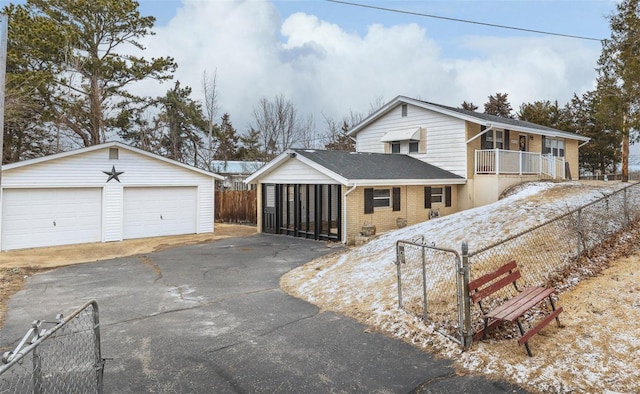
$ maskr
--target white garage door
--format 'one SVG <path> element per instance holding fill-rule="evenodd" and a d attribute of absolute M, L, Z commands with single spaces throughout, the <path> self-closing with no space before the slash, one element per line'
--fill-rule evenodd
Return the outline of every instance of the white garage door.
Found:
<path fill-rule="evenodd" d="M 72 188 L 70 189 L 5 189 L 3 194 L 2 245 L 2 250 L 93 242 L 101 242 L 102 188 Z"/>
<path fill-rule="evenodd" d="M 149 187 L 147 188 L 124 188 L 124 239 L 170 235 L 189 234 L 196 233 L 197 191 L 197 187 Z"/>

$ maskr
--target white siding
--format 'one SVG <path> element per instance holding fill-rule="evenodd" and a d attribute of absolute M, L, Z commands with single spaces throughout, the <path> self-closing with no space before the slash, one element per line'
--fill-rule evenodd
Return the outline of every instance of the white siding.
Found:
<path fill-rule="evenodd" d="M 465 121 L 408 104 L 408 112 L 406 117 L 401 117 L 401 104 L 393 109 L 370 125 L 361 130 L 357 135 L 357 151 L 362 152 L 384 153 L 385 144 L 379 140 L 389 131 L 395 129 L 408 129 L 422 127 L 426 129 L 426 154 L 412 154 L 414 157 L 461 176 L 466 177 L 466 154 L 465 131 Z M 406 146 L 402 153 L 408 152 L 408 144 Z"/>
<path fill-rule="evenodd" d="M 198 190 L 195 203 L 198 216 L 196 222 L 196 233 L 213 232 L 214 214 L 214 181 L 213 177 L 121 147 L 117 147 L 119 154 L 119 159 L 109 159 L 109 145 L 104 148 L 82 152 L 63 157 L 38 162 L 5 170 L 2 175 L 2 187 L 5 192 L 12 189 L 99 188 L 102 198 L 102 212 L 99 220 L 102 232 L 100 241 L 118 241 L 123 239 L 123 187 L 143 187 L 147 186 L 162 187 L 192 187 Z M 114 166 L 119 173 L 119 182 L 113 179 L 107 183 L 108 176 L 104 172 L 110 172 Z"/>
<path fill-rule="evenodd" d="M 112 181 L 103 187 L 103 242 L 120 241 L 123 239 L 122 231 L 123 227 L 123 216 L 121 208 L 123 203 L 123 189 L 122 185 Z"/>
<path fill-rule="evenodd" d="M 267 175 L 260 180 L 261 183 L 301 184 L 335 184 L 337 180 L 335 180 L 300 161 L 297 159 L 289 159 L 289 160 Z"/>

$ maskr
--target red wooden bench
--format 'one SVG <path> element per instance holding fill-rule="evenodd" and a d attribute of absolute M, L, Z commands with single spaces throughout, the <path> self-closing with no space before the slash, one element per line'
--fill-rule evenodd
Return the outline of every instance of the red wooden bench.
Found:
<path fill-rule="evenodd" d="M 475 334 L 474 339 L 483 339 L 486 335 L 487 331 L 500 325 L 505 322 L 517 323 L 521 336 L 518 341 L 519 345 L 524 344 L 529 356 L 533 356 L 528 343 L 530 338 L 555 319 L 559 327 L 561 326 L 558 315 L 563 311 L 562 307 L 556 308 L 552 295 L 555 289 L 533 286 L 520 291 L 517 286 L 516 280 L 522 277 L 515 261 L 511 261 L 494 271 L 486 274 L 468 284 L 469 295 L 472 303 L 478 303 L 484 319 L 484 328 Z M 525 331 L 520 319 L 524 314 L 547 298 L 550 302 L 552 312 L 527 331 Z M 490 311 L 485 311 L 482 305 L 482 300 L 512 283 L 518 293 L 515 297 L 509 299 Z"/>

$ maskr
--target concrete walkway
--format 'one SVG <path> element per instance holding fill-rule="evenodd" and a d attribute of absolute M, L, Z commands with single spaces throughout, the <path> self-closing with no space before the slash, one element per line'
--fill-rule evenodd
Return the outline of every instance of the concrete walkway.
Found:
<path fill-rule="evenodd" d="M 313 305 L 285 294 L 279 287 L 279 279 L 284 272 L 334 250 L 326 248 L 326 243 L 281 236 L 257 235 L 197 245 L 180 247 L 159 252 L 67 267 L 36 275 L 29 279 L 26 288 L 11 299 L 4 329 L 0 333 L 0 343 L 4 346 L 13 345 L 21 338 L 34 319 L 50 319 L 58 313 L 67 314 L 90 299 L 99 301 L 103 357 L 109 358 L 105 370 L 104 393 L 344 393 L 490 393 L 525 392 L 502 382 L 488 381 L 482 377 L 457 375 L 448 360 L 440 360 L 407 344 L 367 330 L 365 326 L 341 315 L 320 311 Z"/>

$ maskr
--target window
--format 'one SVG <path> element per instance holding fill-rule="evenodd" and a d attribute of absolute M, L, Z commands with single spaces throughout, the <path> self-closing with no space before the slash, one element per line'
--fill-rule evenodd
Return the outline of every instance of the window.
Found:
<path fill-rule="evenodd" d="M 452 207 L 452 190 L 451 186 L 447 186 L 443 187 L 440 186 L 436 187 L 424 187 L 424 208 L 428 209 L 432 208 L 432 204 L 439 204 L 444 203 L 445 207 Z"/>
<path fill-rule="evenodd" d="M 400 142 L 398 141 L 393 141 L 395 142 L 391 142 L 391 153 L 398 154 L 400 153 Z"/>
<path fill-rule="evenodd" d="M 564 157 L 565 153 L 564 144 L 564 140 L 559 140 L 547 138 L 543 136 L 543 154 L 549 154 L 555 157 Z"/>
<path fill-rule="evenodd" d="M 390 190 L 388 189 L 374 189 L 373 198 L 373 203 L 374 207 L 389 207 L 390 205 Z"/>
<path fill-rule="evenodd" d="M 407 104 L 402 104 L 401 107 L 401 115 L 402 117 L 406 117 L 408 112 L 408 108 Z"/>
<path fill-rule="evenodd" d="M 507 132 L 499 130 L 489 130 L 481 136 L 481 149 L 504 149 L 504 141 L 508 139 L 508 130 Z M 485 130 L 485 126 L 481 126 L 481 131 Z"/>
<path fill-rule="evenodd" d="M 391 196 L 390 189 L 382 189 L 364 188 L 364 213 L 369 214 L 374 212 L 374 208 L 378 207 L 389 207 L 391 202 Z"/>
<path fill-rule="evenodd" d="M 119 153 L 118 148 L 109 148 L 109 159 L 112 160 L 118 160 L 119 156 Z"/>
<path fill-rule="evenodd" d="M 442 203 L 443 201 L 443 188 L 441 187 L 432 187 L 431 190 L 431 202 L 434 203 Z"/>
<path fill-rule="evenodd" d="M 409 144 L 409 153 L 418 153 L 419 149 L 419 142 L 417 141 L 410 141 Z"/>

